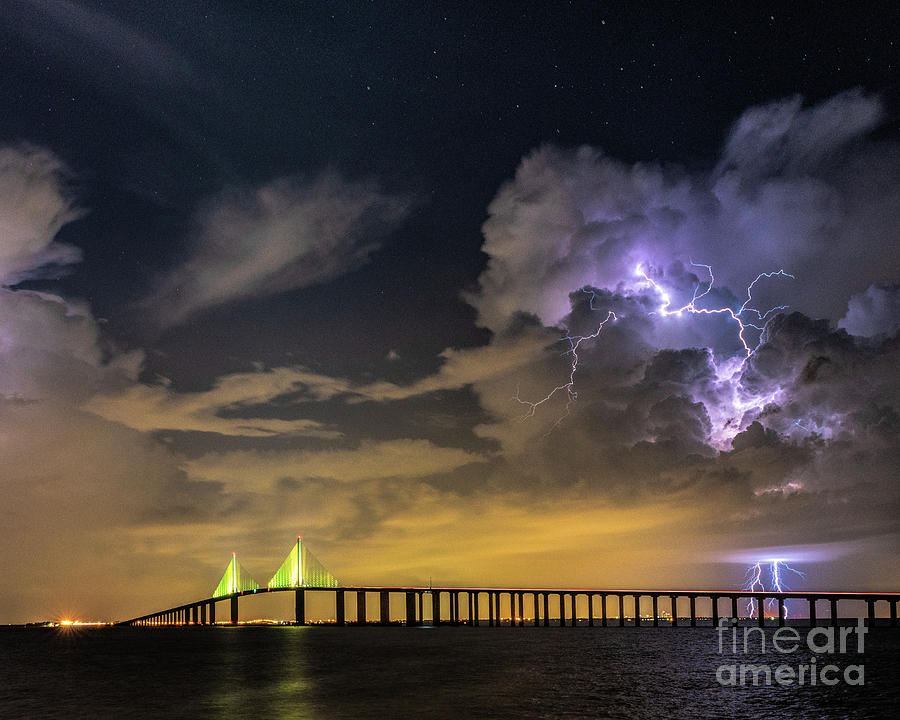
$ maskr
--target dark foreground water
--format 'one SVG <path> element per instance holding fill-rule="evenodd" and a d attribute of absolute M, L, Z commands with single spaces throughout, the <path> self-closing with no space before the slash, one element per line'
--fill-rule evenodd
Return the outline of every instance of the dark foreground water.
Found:
<path fill-rule="evenodd" d="M 715 676 L 721 665 L 760 664 L 794 666 L 810 662 L 811 651 L 759 654 L 757 641 L 749 654 L 731 652 L 730 635 L 720 655 L 715 629 L 627 628 L 447 628 L 222 627 L 171 629 L 107 628 L 74 631 L 0 629 L 0 718 L 561 718 L 898 718 L 900 631 L 879 627 L 869 632 L 862 655 L 851 641 L 848 654 L 817 655 L 817 671 L 829 663 L 839 669 L 825 674 L 839 679 L 837 685 L 809 684 L 808 673 L 804 686 L 755 685 L 721 686 Z M 842 672 L 850 665 L 864 665 L 864 685 L 847 685 Z"/>

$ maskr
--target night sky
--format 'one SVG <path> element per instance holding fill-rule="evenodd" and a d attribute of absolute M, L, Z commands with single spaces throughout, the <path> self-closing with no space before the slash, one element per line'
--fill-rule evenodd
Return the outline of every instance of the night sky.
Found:
<path fill-rule="evenodd" d="M 625 587 L 740 587 L 747 564 L 773 557 L 793 561 L 807 576 L 791 580 L 797 589 L 898 589 L 900 435 L 900 109 L 896 4 L 867 3 L 397 3 L 83 2 L 8 1 L 0 14 L 0 539 L 5 557 L 0 622 L 62 616 L 120 618 L 208 596 L 236 549 L 243 565 L 264 585 L 297 535 L 343 583 Z"/>

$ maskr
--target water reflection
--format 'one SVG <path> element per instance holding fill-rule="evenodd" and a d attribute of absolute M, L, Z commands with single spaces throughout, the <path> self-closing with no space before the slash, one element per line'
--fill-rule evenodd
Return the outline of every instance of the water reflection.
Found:
<path fill-rule="evenodd" d="M 251 715 L 287 719 L 316 717 L 315 704 L 312 692 L 311 661 L 308 634 L 316 629 L 305 627 L 256 628 L 246 627 L 215 629 L 220 644 L 216 652 L 219 658 L 218 683 L 210 689 L 206 704 L 216 717 L 235 718 Z"/>

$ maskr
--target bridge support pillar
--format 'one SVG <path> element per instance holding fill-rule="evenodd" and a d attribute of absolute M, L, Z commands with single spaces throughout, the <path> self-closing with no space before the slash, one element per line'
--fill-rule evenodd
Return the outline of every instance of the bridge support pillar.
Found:
<path fill-rule="evenodd" d="M 549 602 L 549 593 L 542 593 L 543 613 L 543 627 L 549 627 L 550 623 Z"/>
<path fill-rule="evenodd" d="M 809 621 L 810 627 L 817 627 L 817 618 L 816 597 L 808 598 L 809 616 Z"/>
<path fill-rule="evenodd" d="M 416 619 L 416 600 L 414 592 L 410 591 L 405 592 L 406 600 L 406 623 L 407 627 L 413 627 L 417 624 Z"/>
<path fill-rule="evenodd" d="M 500 628 L 501 624 L 501 595 L 498 591 L 494 593 L 495 613 L 495 626 Z"/>
<path fill-rule="evenodd" d="M 641 627 L 640 606 L 640 595 L 633 595 L 634 613 L 634 627 Z"/>
<path fill-rule="evenodd" d="M 418 615 L 420 625 L 424 624 L 424 593 L 421 591 L 417 591 Z"/>
<path fill-rule="evenodd" d="M 778 627 L 784 627 L 785 623 L 786 610 L 785 609 L 785 601 L 783 597 L 777 597 L 778 607 Z"/>
<path fill-rule="evenodd" d="M 830 605 L 831 625 L 836 627 L 839 623 L 838 612 L 838 604 L 836 598 L 830 598 Z"/>
<path fill-rule="evenodd" d="M 488 627 L 495 627 L 493 594 L 490 592 L 487 593 L 488 609 Z"/>
<path fill-rule="evenodd" d="M 305 590 L 301 588 L 295 589 L 295 624 L 300 625 L 306 625 L 305 606 Z"/>
<path fill-rule="evenodd" d="M 738 619 L 738 596 L 731 596 L 731 615 L 734 620 L 736 625 Z"/>
<path fill-rule="evenodd" d="M 690 627 L 696 627 L 696 597 L 692 595 L 689 597 L 690 605 Z"/>
<path fill-rule="evenodd" d="M 199 605 L 200 617 L 200 625 L 207 625 L 207 604 L 203 603 Z"/>
<path fill-rule="evenodd" d="M 575 593 L 570 594 L 571 605 L 570 609 L 571 623 L 571 627 L 577 627 L 578 621 L 578 616 L 576 606 L 577 594 Z"/>
<path fill-rule="evenodd" d="M 230 623 L 235 626 L 238 622 L 238 595 L 233 595 L 230 600 Z"/>
<path fill-rule="evenodd" d="M 566 627 L 565 595 L 564 593 L 559 593 L 559 627 Z"/>
<path fill-rule="evenodd" d="M 608 623 L 607 616 L 607 597 L 604 593 L 601 597 L 601 627 L 607 627 Z"/>
<path fill-rule="evenodd" d="M 361 590 L 357 592 L 357 623 L 364 626 L 367 622 L 366 597 L 366 592 Z"/>
<path fill-rule="evenodd" d="M 765 598 L 760 596 L 757 600 L 757 618 L 759 627 L 765 627 Z"/>
<path fill-rule="evenodd" d="M 658 596 L 654 595 L 652 597 L 652 607 L 653 627 L 659 627 L 658 601 Z"/>
<path fill-rule="evenodd" d="M 898 623 L 897 622 L 897 603 L 894 599 L 889 601 L 890 609 L 890 621 L 891 627 L 896 627 Z"/>
<path fill-rule="evenodd" d="M 479 601 L 479 597 L 480 593 L 476 591 L 473 593 L 472 600 L 472 627 L 480 627 Z"/>
<path fill-rule="evenodd" d="M 432 590 L 432 625 L 436 627 L 441 624 L 441 615 L 440 592 L 436 590 Z"/>
<path fill-rule="evenodd" d="M 588 623 L 589 628 L 594 626 L 594 621 L 593 606 L 594 596 L 588 592 L 587 597 Z"/>
<path fill-rule="evenodd" d="M 216 624 L 216 601 L 210 601 L 208 610 L 209 622 L 212 626 Z"/>
<path fill-rule="evenodd" d="M 191 609 L 191 616 L 192 624 L 199 625 L 199 605 L 194 605 Z"/>
<path fill-rule="evenodd" d="M 710 596 L 711 603 L 712 607 L 712 617 L 713 627 L 719 627 L 719 610 L 718 606 L 719 596 Z"/>
<path fill-rule="evenodd" d="M 867 613 L 868 619 L 867 626 L 872 628 L 875 624 L 875 600 L 869 599 L 867 602 Z"/>
<path fill-rule="evenodd" d="M 540 597 L 539 593 L 532 593 L 533 605 L 533 626 L 536 627 L 540 626 L 541 621 L 540 606 Z"/>
<path fill-rule="evenodd" d="M 344 626 L 346 622 L 345 603 L 345 594 L 343 590 L 335 590 L 335 618 L 337 626 Z"/>
<path fill-rule="evenodd" d="M 671 613 L 671 627 L 678 627 L 678 613 L 677 604 L 678 596 L 674 595 L 669 596 L 670 601 Z"/>

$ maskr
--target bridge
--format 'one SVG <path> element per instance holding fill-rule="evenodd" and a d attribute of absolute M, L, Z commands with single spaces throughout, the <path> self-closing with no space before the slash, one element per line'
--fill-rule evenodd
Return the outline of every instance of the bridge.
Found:
<path fill-rule="evenodd" d="M 890 626 L 896 627 L 900 593 L 868 592 L 689 590 L 624 590 L 618 589 L 385 586 L 343 586 L 318 560 L 299 538 L 265 588 L 257 584 L 238 561 L 235 552 L 212 596 L 116 623 L 127 626 L 216 625 L 216 603 L 229 603 L 229 625 L 238 625 L 239 598 L 249 595 L 278 592 L 294 592 L 295 624 L 306 625 L 306 593 L 333 593 L 334 625 L 368 625 L 367 594 L 378 594 L 379 625 L 432 626 L 446 625 L 489 626 L 597 626 L 699 627 L 698 620 L 710 619 L 714 627 L 724 618 L 755 621 L 758 627 L 787 625 L 787 600 L 806 602 L 808 626 L 815 626 L 826 620 L 832 627 L 840 624 L 839 601 L 863 601 L 869 627 L 875 626 L 878 603 L 887 603 Z M 398 594 L 405 599 L 405 616 L 399 622 L 391 620 L 390 599 Z M 356 618 L 347 618 L 346 595 L 356 595 Z M 586 618 L 575 611 L 578 597 L 587 598 Z M 698 599 L 708 605 L 710 614 L 698 615 Z M 687 603 L 687 614 L 679 615 L 678 602 Z M 818 616 L 819 605 L 827 607 L 827 616 Z M 767 615 L 766 606 L 776 609 Z"/>

